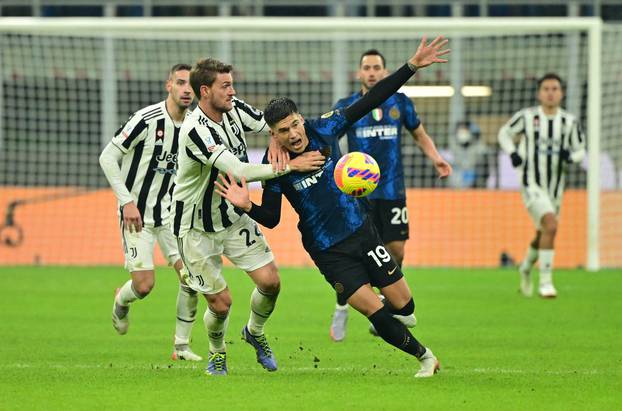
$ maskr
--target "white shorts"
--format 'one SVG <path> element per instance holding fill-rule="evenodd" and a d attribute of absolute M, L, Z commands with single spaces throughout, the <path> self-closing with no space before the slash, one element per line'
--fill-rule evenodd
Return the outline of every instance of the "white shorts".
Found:
<path fill-rule="evenodd" d="M 273 254 L 256 222 L 245 214 L 231 226 L 217 233 L 208 233 L 200 230 L 192 229 L 181 238 L 177 240 L 181 256 L 188 275 L 185 279 L 186 283 L 193 289 L 203 294 L 217 294 L 226 288 L 227 284 L 222 274 L 222 255 L 226 256 L 235 266 L 247 272 L 253 271 L 270 263 L 274 260 Z"/>
<path fill-rule="evenodd" d="M 560 200 L 554 200 L 545 189 L 538 186 L 521 189 L 521 193 L 523 201 L 532 220 L 537 230 L 541 230 L 541 219 L 546 214 L 552 213 L 558 215 L 560 207 Z"/>
<path fill-rule="evenodd" d="M 139 233 L 131 232 L 127 229 L 121 229 L 122 243 L 125 255 L 125 268 L 130 272 L 152 270 L 154 269 L 153 259 L 155 243 L 157 241 L 163 254 L 167 260 L 169 264 L 173 265 L 179 258 L 179 254 L 175 237 L 172 232 L 169 225 L 164 225 L 156 228 L 152 227 L 143 227 Z"/>

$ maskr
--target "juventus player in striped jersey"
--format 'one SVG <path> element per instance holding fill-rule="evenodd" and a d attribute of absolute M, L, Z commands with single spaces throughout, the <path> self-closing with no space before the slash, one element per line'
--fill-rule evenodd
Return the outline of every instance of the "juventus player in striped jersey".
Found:
<path fill-rule="evenodd" d="M 166 83 L 167 99 L 146 107 L 134 113 L 130 118 L 117 132 L 100 156 L 100 164 L 119 203 L 122 241 L 125 255 L 125 268 L 131 273 L 131 279 L 118 289 L 114 300 L 112 318 L 114 327 L 121 336 L 127 332 L 129 324 L 129 304 L 148 295 L 154 286 L 155 278 L 153 259 L 154 247 L 156 240 L 169 263 L 173 265 L 181 281 L 178 293 L 173 359 L 198 361 L 203 360 L 189 348 L 190 334 L 195 318 L 198 297 L 195 291 L 189 288 L 181 279 L 182 262 L 179 255 L 175 239 L 170 230 L 168 218 L 179 145 L 178 138 L 181 125 L 193 100 L 192 90 L 189 84 L 190 65 L 177 63 L 171 69 Z"/>
<path fill-rule="evenodd" d="M 535 237 L 530 244 L 525 258 L 519 267 L 521 292 L 529 298 L 533 293 L 533 287 L 530 271 L 535 262 L 539 260 L 540 273 L 539 286 L 540 297 L 551 298 L 558 296 L 554 286 L 552 270 L 554 255 L 554 244 L 558 223 L 558 216 L 564 189 L 565 172 L 568 164 L 581 162 L 585 155 L 585 137 L 575 117 L 560 107 L 563 96 L 562 81 L 556 73 L 548 73 L 537 81 L 537 95 L 540 106 L 521 109 L 499 130 L 498 138 L 502 149 L 511 156 L 512 165 L 520 171 L 521 191 L 523 201 L 536 227 Z M 519 146 L 515 145 L 514 138 L 521 136 Z"/>
<path fill-rule="evenodd" d="M 285 174 L 291 171 L 318 170 L 324 162 L 322 154 L 315 152 L 289 163 L 282 172 L 270 165 L 247 165 L 245 132 L 268 132 L 262 113 L 235 97 L 231 65 L 209 58 L 197 62 L 190 74 L 190 82 L 195 94 L 199 99 L 198 107 L 185 120 L 180 133 L 179 161 L 173 196 L 173 231 L 177 239 L 180 252 L 188 273 L 186 280 L 191 287 L 204 295 L 208 303 L 204 321 L 208 334 L 210 352 L 206 373 L 210 375 L 227 375 L 225 337 L 232 298 L 222 273 L 222 254 L 248 274 L 257 286 L 252 293 L 250 318 L 242 330 L 242 338 L 256 349 L 257 360 L 267 371 L 276 371 L 277 364 L 264 334 L 264 325 L 273 311 L 280 288 L 280 281 L 273 255 L 257 224 L 244 213 L 214 192 L 214 184 L 219 173 L 231 173 L 236 179 L 265 180 Z"/>

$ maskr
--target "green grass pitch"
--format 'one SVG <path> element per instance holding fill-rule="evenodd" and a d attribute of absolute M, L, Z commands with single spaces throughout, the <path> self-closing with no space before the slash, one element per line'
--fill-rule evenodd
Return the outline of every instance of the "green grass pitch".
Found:
<path fill-rule="evenodd" d="M 203 375 L 204 363 L 171 362 L 170 358 L 174 327 L 176 284 L 171 268 L 158 269 L 156 287 L 150 296 L 132 306 L 129 335 L 117 336 L 110 323 L 113 289 L 128 278 L 122 268 L 0 267 L 1 291 L 0 410 L 50 409 L 179 410 L 185 409 L 232 410 L 403 410 L 408 409 L 539 410 L 622 410 L 622 270 L 590 273 L 580 270 L 557 270 L 556 275 L 559 296 L 556 300 L 524 299 L 517 292 L 517 273 L 513 270 L 405 269 L 407 278 L 414 293 L 419 323 L 413 334 L 434 351 L 442 363 L 441 373 L 430 379 L 416 380 L 417 361 L 368 334 L 366 319 L 351 309 L 346 341 L 334 344 L 327 334 L 334 301 L 333 293 L 318 272 L 312 269 L 282 269 L 282 293 L 266 331 L 280 366 L 276 373 L 267 373 L 256 363 L 253 348 L 240 340 L 239 333 L 247 319 L 251 280 L 242 272 L 230 269 L 225 271 L 234 299 L 227 337 L 229 376 L 220 379 Z M 192 345 L 198 354 L 207 355 L 207 340 L 201 319 L 206 301 L 201 300 Z"/>

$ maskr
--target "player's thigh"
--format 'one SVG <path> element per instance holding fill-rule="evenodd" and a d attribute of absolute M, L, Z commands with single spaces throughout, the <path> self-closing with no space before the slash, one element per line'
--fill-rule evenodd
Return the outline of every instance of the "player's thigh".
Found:
<path fill-rule="evenodd" d="M 156 233 L 157 241 L 161 250 L 169 265 L 174 266 L 176 262 L 180 259 L 180 257 L 177 244 L 177 240 L 172 231 L 169 225 L 164 225 L 155 229 Z"/>
<path fill-rule="evenodd" d="M 356 246 L 350 246 L 346 238 L 346 240 L 328 249 L 310 253 L 311 257 L 325 279 L 338 295 L 346 300 L 350 298 L 359 288 L 370 282 L 364 262 L 361 260 L 360 253 L 356 250 Z"/>
<path fill-rule="evenodd" d="M 399 266 L 386 248 L 376 229 L 373 225 L 366 222 L 355 234 L 359 239 L 360 242 L 359 247 L 361 254 L 360 258 L 366 269 L 371 285 L 378 288 L 382 288 L 390 285 L 402 278 L 403 274 Z"/>
<path fill-rule="evenodd" d="M 156 238 L 152 227 L 145 227 L 139 232 L 131 232 L 122 225 L 121 230 L 122 244 L 125 257 L 125 267 L 129 272 L 144 271 L 154 270 L 153 255 Z"/>
<path fill-rule="evenodd" d="M 274 261 L 274 256 L 257 223 L 244 214 L 239 220 L 225 230 L 227 233 L 223 240 L 224 254 L 235 266 L 249 273 L 268 265 Z"/>
<path fill-rule="evenodd" d="M 550 213 L 555 214 L 557 210 L 547 191 L 537 186 L 532 187 L 522 188 L 521 195 L 524 203 L 530 217 L 537 230 L 541 230 L 541 221 L 543 216 Z"/>
<path fill-rule="evenodd" d="M 202 231 L 192 229 L 186 233 L 183 237 L 177 239 L 178 248 L 185 267 L 183 271 L 187 275 L 184 279 L 187 285 L 196 291 L 205 294 L 216 294 L 224 290 L 227 286 L 226 282 L 222 274 L 222 260 L 223 246 L 221 237 L 213 233 L 206 233 Z"/>
<path fill-rule="evenodd" d="M 385 244 L 397 241 L 406 241 L 409 237 L 409 217 L 405 199 L 399 199 L 397 200 L 373 200 L 374 218 L 374 223 L 383 242 Z"/>

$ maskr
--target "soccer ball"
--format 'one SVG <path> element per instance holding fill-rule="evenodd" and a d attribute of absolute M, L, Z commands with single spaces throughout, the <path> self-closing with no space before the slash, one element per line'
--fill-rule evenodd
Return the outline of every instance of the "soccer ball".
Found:
<path fill-rule="evenodd" d="M 337 163 L 334 170 L 334 179 L 337 186 L 343 193 L 356 197 L 363 197 L 368 195 L 374 191 L 378 184 L 380 177 L 380 171 L 377 162 L 370 155 L 360 152 L 351 152 L 341 157 Z"/>

